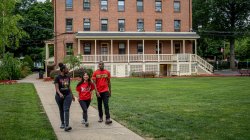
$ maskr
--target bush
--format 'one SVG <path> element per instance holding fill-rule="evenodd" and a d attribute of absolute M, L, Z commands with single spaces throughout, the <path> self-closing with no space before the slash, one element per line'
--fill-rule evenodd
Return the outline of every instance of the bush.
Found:
<path fill-rule="evenodd" d="M 54 79 L 58 74 L 59 76 L 61 72 L 60 71 L 60 70 L 52 70 L 50 73 L 50 78 Z"/>
<path fill-rule="evenodd" d="M 13 55 L 9 53 L 7 53 L 7 55 L 6 53 L 1 61 L 0 66 L 1 73 L 0 71 L 0 80 L 16 80 L 20 79 L 21 75 L 21 64 L 19 60 L 13 57 Z"/>
<path fill-rule="evenodd" d="M 82 77 L 85 71 L 86 72 L 87 72 L 90 77 L 92 76 L 93 72 L 93 70 L 92 69 L 80 68 L 75 70 L 74 71 L 74 77 Z M 70 77 L 73 77 L 73 71 L 70 72 Z"/>
<path fill-rule="evenodd" d="M 26 55 L 23 60 L 23 64 L 24 62 L 32 71 L 34 68 L 34 63 L 30 56 Z"/>
<path fill-rule="evenodd" d="M 156 73 L 152 71 L 148 71 L 146 72 L 132 72 L 131 75 L 133 77 L 145 77 L 143 78 L 150 77 L 155 77 L 156 75 Z"/>
<path fill-rule="evenodd" d="M 27 64 L 26 62 L 24 63 L 22 63 L 21 68 L 21 78 L 23 78 L 27 76 L 32 73 L 31 69 L 30 68 Z"/>

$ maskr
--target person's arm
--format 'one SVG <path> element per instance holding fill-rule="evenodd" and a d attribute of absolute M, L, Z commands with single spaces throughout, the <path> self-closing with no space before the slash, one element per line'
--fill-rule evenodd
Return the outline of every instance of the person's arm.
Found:
<path fill-rule="evenodd" d="M 96 80 L 92 80 L 92 82 L 94 86 L 97 98 L 98 97 L 100 97 L 100 95 L 97 89 L 96 84 Z"/>
<path fill-rule="evenodd" d="M 108 80 L 107 78 L 109 90 L 109 97 L 111 97 L 111 80 L 110 79 L 111 77 L 109 72 L 108 76 Z"/>
<path fill-rule="evenodd" d="M 60 92 L 58 83 L 55 83 L 55 88 L 57 93 L 59 94 L 60 98 L 64 98 L 64 95 Z"/>
<path fill-rule="evenodd" d="M 97 89 L 96 84 L 96 72 L 94 72 L 91 79 L 92 79 L 92 82 L 94 86 L 96 92 L 96 96 L 99 97 L 100 97 L 100 95 Z"/>

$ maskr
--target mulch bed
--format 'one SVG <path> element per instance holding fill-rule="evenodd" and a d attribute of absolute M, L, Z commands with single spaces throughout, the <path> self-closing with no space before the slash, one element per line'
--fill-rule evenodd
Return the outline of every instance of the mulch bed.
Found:
<path fill-rule="evenodd" d="M 9 84 L 14 84 L 18 82 L 15 80 L 0 80 L 0 85 Z"/>

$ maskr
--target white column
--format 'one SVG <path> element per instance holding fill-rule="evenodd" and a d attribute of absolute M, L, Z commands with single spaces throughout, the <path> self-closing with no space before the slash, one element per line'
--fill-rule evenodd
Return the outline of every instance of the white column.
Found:
<path fill-rule="evenodd" d="M 197 56 L 197 40 L 195 38 L 195 53 Z"/>
<path fill-rule="evenodd" d="M 158 62 L 160 62 L 160 58 L 159 51 L 160 50 L 159 47 L 159 40 L 157 40 L 157 46 L 158 58 Z"/>
<path fill-rule="evenodd" d="M 127 49 L 128 62 L 129 64 L 130 58 L 130 43 L 129 45 L 130 41 L 131 40 L 127 40 L 127 47 L 128 51 Z"/>
<path fill-rule="evenodd" d="M 143 62 L 145 62 L 144 53 L 145 53 L 144 46 L 144 38 L 142 44 L 143 42 L 142 46 L 143 44 Z"/>
<path fill-rule="evenodd" d="M 192 72 L 192 54 L 189 54 L 190 58 L 189 58 L 190 60 L 189 63 L 190 61 L 189 66 L 189 71 L 191 76 Z"/>
<path fill-rule="evenodd" d="M 48 76 L 47 65 L 47 61 L 45 61 L 45 78 L 49 77 Z"/>
<path fill-rule="evenodd" d="M 185 45 L 185 40 L 183 40 L 183 55 L 185 52 L 185 48 L 186 50 Z"/>
<path fill-rule="evenodd" d="M 97 67 L 97 62 L 96 64 L 97 60 L 97 55 L 96 57 L 97 53 L 97 41 L 95 39 L 95 52 L 94 56 L 95 68 L 96 71 Z"/>
<path fill-rule="evenodd" d="M 80 39 L 78 39 L 78 55 L 80 55 Z"/>
<path fill-rule="evenodd" d="M 144 47 L 145 49 L 144 44 L 145 43 L 143 38 L 143 71 L 145 71 L 145 62 L 144 64 L 145 60 L 145 56 L 144 55 L 145 51 Z"/>
<path fill-rule="evenodd" d="M 49 57 L 49 49 L 48 44 L 47 42 L 45 46 L 46 52 L 46 59 L 50 58 Z"/>
<path fill-rule="evenodd" d="M 113 40 L 111 40 L 111 64 L 113 61 Z"/>
<path fill-rule="evenodd" d="M 171 54 L 173 54 L 173 40 L 171 40 Z"/>

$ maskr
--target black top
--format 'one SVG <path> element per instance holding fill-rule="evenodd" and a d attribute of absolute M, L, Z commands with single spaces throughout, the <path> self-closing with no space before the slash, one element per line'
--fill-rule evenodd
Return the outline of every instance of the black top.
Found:
<path fill-rule="evenodd" d="M 66 95 L 70 94 L 70 77 L 66 76 L 58 75 L 55 79 L 54 83 L 56 83 L 54 84 L 58 83 L 60 92 L 64 95 Z"/>

